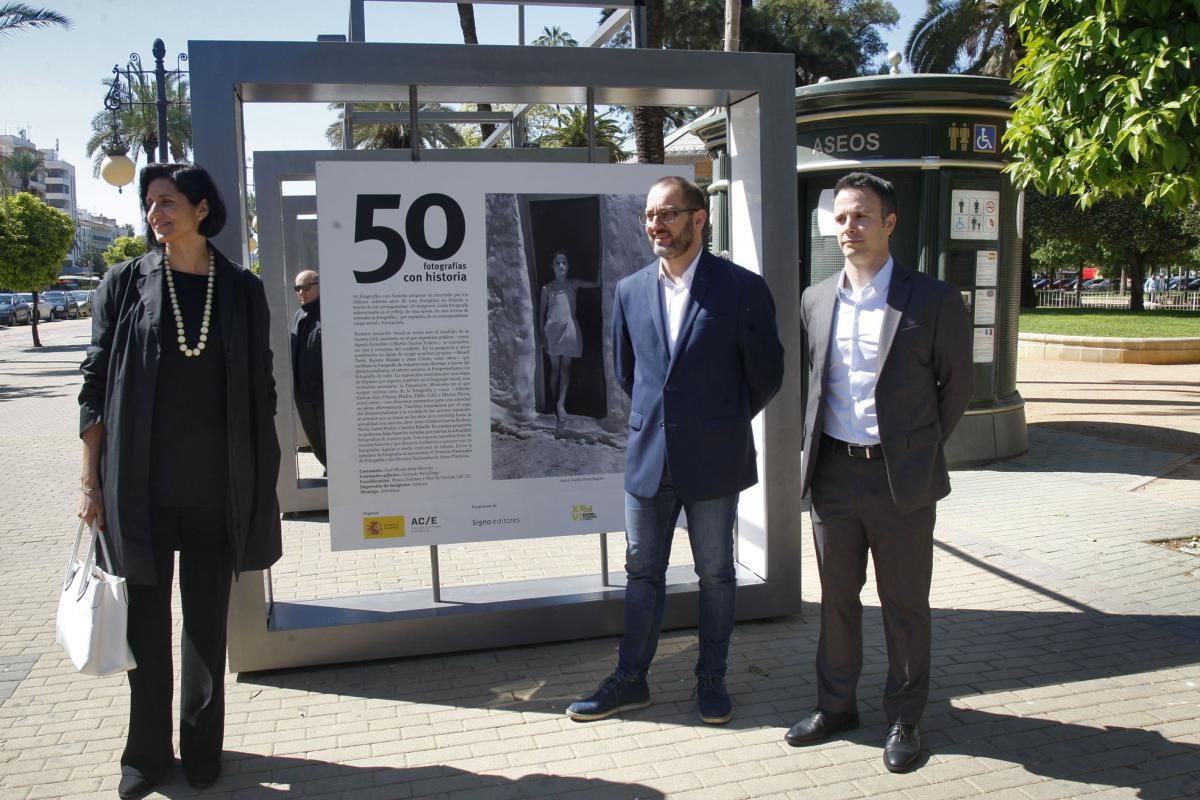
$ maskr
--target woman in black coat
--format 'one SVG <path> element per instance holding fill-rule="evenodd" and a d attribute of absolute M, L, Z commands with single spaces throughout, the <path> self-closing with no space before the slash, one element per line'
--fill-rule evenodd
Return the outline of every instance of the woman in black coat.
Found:
<path fill-rule="evenodd" d="M 116 572 L 126 578 L 129 592 L 129 642 L 138 666 L 128 674 L 131 692 L 130 722 L 118 790 L 121 798 L 142 798 L 167 778 L 173 765 L 171 599 L 175 551 L 179 552 L 179 575 L 183 620 L 180 755 L 187 782 L 202 789 L 219 777 L 223 737 L 226 621 L 231 580 L 244 570 L 265 570 L 281 555 L 280 520 L 275 488 L 280 458 L 274 423 L 276 399 L 268 334 L 269 312 L 260 279 L 223 256 L 206 239 L 222 229 L 227 212 L 214 183 L 203 168 L 189 164 L 150 164 L 140 173 L 139 190 L 147 216 L 149 253 L 112 268 L 95 292 L 92 342 L 82 365 L 80 433 L 83 445 L 81 518 L 105 530 Z"/>

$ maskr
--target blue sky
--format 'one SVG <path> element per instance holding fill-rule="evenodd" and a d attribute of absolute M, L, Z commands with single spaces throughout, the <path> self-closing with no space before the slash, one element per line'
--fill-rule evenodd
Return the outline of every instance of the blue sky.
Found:
<path fill-rule="evenodd" d="M 71 18 L 76 25 L 69 32 L 56 29 L 25 31 L 0 41 L 0 133 L 16 134 L 23 127 L 40 148 L 59 146 L 61 158 L 76 165 L 78 205 L 128 223 L 138 223 L 137 201 L 128 188 L 122 194 L 93 176 L 84 146 L 90 135 L 90 118 L 101 108 L 105 89 L 102 83 L 116 63 L 123 65 L 134 50 L 152 67 L 151 44 L 156 37 L 165 40 L 170 67 L 178 52 L 186 52 L 188 39 L 311 41 L 323 33 L 345 33 L 348 8 L 346 0 L 225 0 L 134 2 L 127 0 L 42 0 L 29 5 L 49 7 Z M 369 41 L 461 43 L 456 7 L 451 3 L 368 2 L 365 9 Z M 261 150 L 320 149 L 327 147 L 323 134 L 335 112 L 309 106 L 273 105 L 246 109 L 247 151 Z M 600 9 L 586 9 L 527 5 L 525 15 L 526 40 L 534 38 L 544 27 L 557 25 L 582 41 L 593 31 Z M 475 5 L 480 40 L 489 44 L 518 45 L 517 6 Z M 901 49 L 907 34 L 925 7 L 925 0 L 891 0 L 901 14 L 900 24 L 886 33 L 891 49 Z"/>

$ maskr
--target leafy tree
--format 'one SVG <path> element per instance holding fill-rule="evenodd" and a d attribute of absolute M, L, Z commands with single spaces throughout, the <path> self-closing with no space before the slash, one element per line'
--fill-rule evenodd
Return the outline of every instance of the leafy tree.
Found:
<path fill-rule="evenodd" d="M 79 265 L 85 269 L 91 274 L 99 276 L 103 274 L 107 268 L 103 252 L 99 247 L 94 244 L 90 244 L 82 250 L 79 260 Z"/>
<path fill-rule="evenodd" d="M 22 3 L 10 3 L 0 4 L 0 36 L 6 36 L 25 28 L 44 28 L 56 25 L 68 29 L 74 25 L 70 19 L 51 10 L 35 8 Z"/>
<path fill-rule="evenodd" d="M 543 33 L 532 41 L 532 45 L 545 46 L 577 47 L 579 43 L 567 32 L 563 30 L 559 26 L 543 27 Z"/>
<path fill-rule="evenodd" d="M 134 74 L 132 102 L 123 106 L 115 112 L 119 137 L 131 148 L 133 161 L 137 162 L 141 153 L 148 164 L 158 161 L 159 136 L 157 110 L 157 92 L 151 77 Z M 166 79 L 168 151 L 173 161 L 185 161 L 192 149 L 191 114 L 188 82 L 171 73 L 167 73 Z M 106 155 L 105 148 L 111 138 L 112 113 L 104 108 L 93 116 L 90 124 L 92 133 L 86 144 L 87 155 L 93 158 L 93 177 L 99 177 L 101 164 Z"/>
<path fill-rule="evenodd" d="M 1103 199 L 1082 210 L 1072 197 L 1060 196 L 1042 197 L 1029 191 L 1025 216 L 1028 236 L 1032 237 L 1034 260 L 1049 264 L 1068 259 L 1077 266 L 1092 264 L 1100 266 L 1104 274 L 1116 278 L 1123 269 L 1130 281 L 1131 310 L 1140 311 L 1144 309 L 1142 288 L 1146 276 L 1156 269 L 1190 257 L 1194 249 L 1200 245 L 1200 209 L 1194 206 L 1182 209 L 1172 209 L 1160 201 L 1147 206 L 1138 198 Z"/>
<path fill-rule="evenodd" d="M 550 125 L 536 141 L 541 147 L 587 147 L 588 142 L 587 116 L 585 107 L 571 106 L 564 109 L 556 106 L 550 118 Z M 608 152 L 613 163 L 619 162 L 624 155 L 621 149 L 620 142 L 623 137 L 620 124 L 607 113 L 594 118 L 595 144 Z"/>
<path fill-rule="evenodd" d="M 354 124 L 352 134 L 351 149 L 396 149 L 412 147 L 408 123 L 388 122 L 384 123 Z M 464 146 L 462 135 L 455 126 L 445 123 L 419 125 L 421 146 L 432 148 L 455 148 Z M 339 111 L 337 118 L 326 130 L 326 137 L 332 146 L 339 149 L 343 148 L 343 124 L 344 110 L 342 104 L 336 103 L 329 106 Z M 353 103 L 354 111 L 408 113 L 408 103 L 373 103 Z M 419 108 L 425 111 L 446 111 L 445 107 L 436 103 L 422 103 Z"/>
<path fill-rule="evenodd" d="M 144 237 L 132 236 L 122 236 L 117 238 L 103 254 L 103 261 L 109 268 L 147 252 L 147 244 Z"/>
<path fill-rule="evenodd" d="M 1084 208 L 1106 197 L 1140 196 L 1149 207 L 1161 202 L 1168 208 L 1180 208 L 1200 201 L 1200 74 L 1200 3 L 1156 0 L 1022 0 L 1015 6 L 1012 21 L 1026 49 L 1014 72 L 1014 82 L 1023 92 L 1003 141 L 1015 159 L 1009 168 L 1018 184 L 1035 184 L 1042 192 L 1076 195 Z"/>
<path fill-rule="evenodd" d="M 852 77 L 877 71 L 874 64 L 888 49 L 878 29 L 893 27 L 899 20 L 898 12 L 889 0 L 760 0 L 752 5 L 748 0 L 741 0 L 741 40 L 744 51 L 792 53 L 796 58 L 798 83 L 808 84 L 823 76 L 834 78 Z M 722 50 L 724 45 L 725 0 L 646 0 L 647 48 Z M 631 109 L 639 163 L 662 163 L 664 125 L 671 117 L 689 119 L 688 110 L 651 107 Z M 612 46 L 628 46 L 631 34 L 627 28 L 612 41 Z"/>
<path fill-rule="evenodd" d="M 748 12 L 743 10 L 742 35 L 744 49 L 763 52 L 792 52 L 796 58 L 798 83 L 812 83 L 824 76 L 834 79 L 858 76 L 878 71 L 872 67 L 887 52 L 887 45 L 879 30 L 894 27 L 899 19 L 899 13 L 889 0 L 761 0 Z"/>
<path fill-rule="evenodd" d="M 33 346 L 41 347 L 37 321 L 38 291 L 58 279 L 60 264 L 70 251 L 74 235 L 74 226 L 70 217 L 29 193 L 24 192 L 0 200 L 0 284 L 21 292 L 32 292 L 35 305 L 32 329 Z"/>
<path fill-rule="evenodd" d="M 1020 52 L 1018 35 L 1009 20 L 1015 0 L 930 0 L 925 13 L 914 26 L 905 45 L 905 56 L 916 72 L 951 73 L 957 72 L 1010 78 Z"/>

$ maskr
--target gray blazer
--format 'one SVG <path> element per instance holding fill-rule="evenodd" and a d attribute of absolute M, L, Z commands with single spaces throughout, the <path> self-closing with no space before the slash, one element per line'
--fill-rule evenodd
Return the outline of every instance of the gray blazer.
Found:
<path fill-rule="evenodd" d="M 894 265 L 880 341 L 880 371 L 875 394 L 880 435 L 892 497 L 903 514 L 934 503 L 951 491 L 942 448 L 973 396 L 972 325 L 956 287 L 916 271 Z M 802 494 L 808 491 L 812 481 L 820 435 L 823 430 L 823 400 L 840 272 L 803 292 L 801 313 L 812 371 L 805 420 L 803 448 Z"/>

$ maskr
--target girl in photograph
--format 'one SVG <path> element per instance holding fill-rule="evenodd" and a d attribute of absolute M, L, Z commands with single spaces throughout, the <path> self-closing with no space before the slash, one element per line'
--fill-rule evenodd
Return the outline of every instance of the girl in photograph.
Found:
<path fill-rule="evenodd" d="M 585 281 L 568 278 L 569 264 L 565 251 L 559 250 L 553 255 L 552 266 L 555 277 L 541 288 L 539 318 L 543 335 L 543 346 L 550 361 L 550 384 L 556 419 L 556 435 L 561 435 L 565 426 L 566 416 L 565 403 L 570 381 L 570 373 L 573 360 L 581 356 L 583 348 L 582 335 L 576 317 L 577 289 L 599 288 L 599 281 Z"/>

